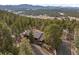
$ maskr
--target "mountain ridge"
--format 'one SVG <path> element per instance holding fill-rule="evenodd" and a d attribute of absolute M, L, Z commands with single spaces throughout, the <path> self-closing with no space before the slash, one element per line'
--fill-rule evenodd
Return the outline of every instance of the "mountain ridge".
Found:
<path fill-rule="evenodd" d="M 74 8 L 79 9 L 79 7 L 69 7 L 57 6 L 46 6 L 36 5 L 24 4 L 20 4 L 18 5 L 0 5 L 0 9 L 9 9 L 13 10 L 20 9 L 50 9 L 63 8 L 69 8 L 67 9 L 71 8 Z"/>

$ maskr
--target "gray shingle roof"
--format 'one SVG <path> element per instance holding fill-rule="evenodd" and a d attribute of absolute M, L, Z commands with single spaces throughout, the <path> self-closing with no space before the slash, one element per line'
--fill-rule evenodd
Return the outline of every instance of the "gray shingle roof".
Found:
<path fill-rule="evenodd" d="M 39 30 L 35 29 L 32 29 L 33 35 L 33 37 L 39 39 L 39 40 L 43 40 L 43 37 L 42 39 L 43 35 L 43 32 Z M 32 30 L 24 30 L 26 31 L 22 33 L 25 34 L 29 36 L 29 35 L 31 31 Z"/>

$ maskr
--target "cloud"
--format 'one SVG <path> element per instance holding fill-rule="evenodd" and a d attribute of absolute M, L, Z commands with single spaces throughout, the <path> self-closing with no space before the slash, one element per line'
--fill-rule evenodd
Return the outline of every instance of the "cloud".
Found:
<path fill-rule="evenodd" d="M 40 5 L 72 5 L 70 6 L 74 5 L 75 5 L 75 6 L 79 4 L 79 0 L 0 0 L 0 4 L 6 5 L 7 4 L 17 5 L 18 4 L 27 4 Z"/>

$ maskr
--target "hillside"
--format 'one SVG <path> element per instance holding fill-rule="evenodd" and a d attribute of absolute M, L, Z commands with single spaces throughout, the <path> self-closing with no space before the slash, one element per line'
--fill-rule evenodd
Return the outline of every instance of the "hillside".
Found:
<path fill-rule="evenodd" d="M 8 10 L 15 12 L 16 12 L 27 15 L 45 15 L 45 14 L 49 16 L 56 16 L 54 17 L 60 16 L 59 12 L 64 13 L 66 17 L 67 16 L 79 17 L 79 8 L 77 7 L 67 7 L 57 6 L 59 7 L 55 6 L 43 6 L 33 5 L 23 4 L 21 5 L 0 5 L 0 9 L 2 10 L 6 10 L 10 11 Z"/>
<path fill-rule="evenodd" d="M 32 18 L 18 15 L 8 12 L 4 11 L 0 11 L 0 54 L 6 55 L 7 54 L 15 54 L 19 55 L 17 54 L 23 55 L 23 54 L 25 55 L 34 54 L 35 52 L 38 54 L 39 53 L 41 53 L 45 54 L 51 52 L 49 53 L 54 54 L 54 51 L 56 51 L 56 54 L 64 54 L 62 55 L 73 54 L 68 52 L 71 52 L 71 47 L 70 42 L 71 43 L 75 44 L 75 47 L 79 48 L 78 46 L 79 42 L 78 44 L 79 39 L 75 39 L 78 40 L 78 41 L 76 41 L 75 41 L 74 37 L 73 37 L 75 33 L 76 36 L 74 29 L 79 29 L 79 21 L 74 20 L 70 20 L 69 18 L 58 20 L 59 19 L 54 19 L 52 20 L 46 19 Z M 39 38 L 34 38 L 32 29 L 36 29 L 37 32 L 43 32 L 44 36 L 43 41 L 38 41 Z M 27 34 L 26 36 L 21 33 L 24 33 L 26 31 L 29 30 L 31 31 L 28 37 Z M 64 31 L 65 30 L 69 33 L 64 33 Z M 67 35 L 65 40 L 65 36 L 64 34 L 68 34 Z M 65 48 L 62 52 L 62 47 L 63 49 L 65 46 Z M 30 45 L 35 44 L 37 45 L 33 45 L 33 47 Z M 35 48 L 36 48 L 36 50 L 32 49 Z M 62 38 L 63 36 L 64 35 L 64 38 Z M 40 52 L 37 52 L 35 51 L 39 51 Z M 42 43 L 41 44 L 41 45 L 38 44 Z M 66 42 L 67 40 L 68 42 Z M 70 43 L 68 43 L 69 41 Z M 42 52 L 41 51 L 42 49 Z M 45 52 L 46 51 L 48 52 Z"/>

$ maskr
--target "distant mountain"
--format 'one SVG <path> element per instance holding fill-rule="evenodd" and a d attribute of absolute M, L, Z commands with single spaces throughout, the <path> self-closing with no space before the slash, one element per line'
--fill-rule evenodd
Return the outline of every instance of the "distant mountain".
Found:
<path fill-rule="evenodd" d="M 67 9 L 69 10 L 70 9 L 75 9 L 73 8 L 78 9 L 79 9 L 78 7 L 67 7 L 55 6 L 44 6 L 34 5 L 22 4 L 20 5 L 0 5 L 0 9 L 4 9 L 2 10 L 6 9 L 13 10 L 26 10 L 33 9 L 31 10 L 42 9 L 65 9 L 63 10 Z"/>
<path fill-rule="evenodd" d="M 33 9 L 31 10 L 37 9 L 41 9 L 45 7 L 41 6 L 36 6 L 25 4 L 21 4 L 23 5 L 0 5 L 0 9 L 4 9 L 2 10 L 6 9 L 13 10 L 22 10 Z"/>
<path fill-rule="evenodd" d="M 71 16 L 75 16 L 79 17 L 79 7 L 68 7 L 54 6 L 44 6 L 34 5 L 23 4 L 19 5 L 0 5 L 0 9 L 3 10 L 10 10 L 20 12 L 22 11 L 22 14 L 37 15 L 41 15 L 46 14 L 49 16 L 57 16 L 58 15 L 59 17 L 59 14 L 57 13 L 61 12 L 66 14 L 64 15 Z"/>

